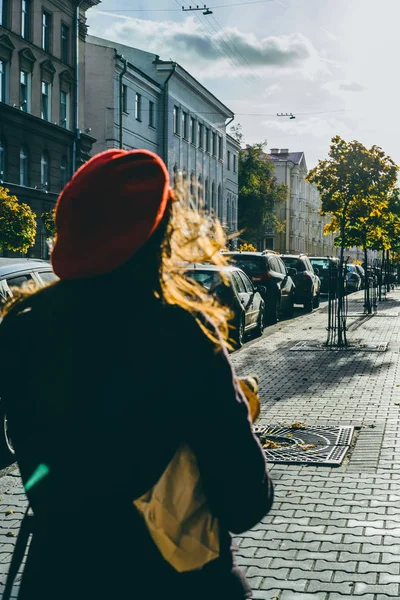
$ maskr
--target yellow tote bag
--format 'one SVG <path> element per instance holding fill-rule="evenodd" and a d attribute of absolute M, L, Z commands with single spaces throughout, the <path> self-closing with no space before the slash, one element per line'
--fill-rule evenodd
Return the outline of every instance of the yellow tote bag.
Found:
<path fill-rule="evenodd" d="M 179 572 L 191 571 L 200 569 L 206 564 L 219 556 L 219 527 L 218 520 L 211 515 L 206 498 L 203 491 L 196 459 L 190 448 L 186 445 L 182 445 L 177 451 L 158 482 L 151 490 L 136 500 L 134 504 L 144 518 L 152 538 L 164 558 Z"/>
<path fill-rule="evenodd" d="M 196 458 L 189 446 L 183 444 L 178 449 L 160 479 L 152 489 L 137 499 L 133 503 L 144 519 L 153 540 L 164 558 L 179 572 L 198 570 L 219 556 L 219 524 L 217 519 L 212 516 L 203 490 Z M 257 379 L 251 377 L 239 379 L 240 386 L 248 400 L 253 423 L 259 412 L 258 385 Z"/>

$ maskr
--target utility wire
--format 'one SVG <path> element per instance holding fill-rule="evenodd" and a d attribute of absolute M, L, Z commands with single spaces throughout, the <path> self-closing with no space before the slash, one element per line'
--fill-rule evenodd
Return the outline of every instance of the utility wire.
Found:
<path fill-rule="evenodd" d="M 227 8 L 236 6 L 240 6 L 242 7 L 248 4 L 254 4 L 269 3 L 276 2 L 276 0 L 251 0 L 248 2 L 223 4 L 207 7 L 210 9 Z M 183 12 L 182 9 L 169 9 L 109 9 L 113 12 L 119 12 L 123 13 L 134 12 Z M 101 13 L 101 10 L 92 10 L 89 14 Z M 284 5 L 277 1 L 278 4 Z M 53 11 L 56 12 L 64 12 L 62 11 Z M 105 10 L 109 10 L 106 7 Z M 36 12 L 41 12 L 40 10 Z"/>

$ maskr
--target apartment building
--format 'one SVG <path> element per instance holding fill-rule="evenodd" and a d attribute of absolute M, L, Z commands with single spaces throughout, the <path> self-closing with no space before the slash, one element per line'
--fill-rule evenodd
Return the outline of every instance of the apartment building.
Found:
<path fill-rule="evenodd" d="M 36 244 L 29 252 L 30 256 L 44 258 L 48 256 L 43 225 L 39 216 L 54 207 L 58 195 L 69 179 L 73 171 L 88 158 L 94 139 L 84 131 L 84 79 L 85 75 L 84 46 L 87 33 L 85 13 L 91 7 L 98 4 L 100 0 L 85 0 L 78 4 L 71 0 L 0 0 L 0 184 L 8 188 L 20 201 L 28 203 L 38 216 L 38 232 Z"/>

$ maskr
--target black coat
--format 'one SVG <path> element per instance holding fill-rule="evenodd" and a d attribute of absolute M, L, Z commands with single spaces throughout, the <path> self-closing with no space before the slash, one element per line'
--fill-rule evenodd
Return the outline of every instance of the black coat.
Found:
<path fill-rule="evenodd" d="M 165 305 L 151 296 L 145 297 L 128 288 L 120 298 L 99 278 L 88 283 L 64 282 L 47 288 L 26 302 L 25 311 L 7 316 L 0 327 L 1 354 L 0 395 L 4 403 L 22 477 L 25 483 L 40 463 L 49 466 L 49 474 L 27 494 L 35 515 L 36 527 L 21 587 L 21 600 L 112 599 L 241 600 L 251 593 L 243 576 L 234 563 L 229 532 L 240 533 L 254 526 L 269 510 L 274 496 L 261 449 L 250 428 L 247 405 L 235 380 L 226 351 L 215 348 L 191 315 L 179 308 Z M 198 572 L 178 574 L 161 556 L 131 502 L 153 486 L 182 442 L 188 443 L 196 455 L 211 510 L 220 519 L 221 556 Z"/>

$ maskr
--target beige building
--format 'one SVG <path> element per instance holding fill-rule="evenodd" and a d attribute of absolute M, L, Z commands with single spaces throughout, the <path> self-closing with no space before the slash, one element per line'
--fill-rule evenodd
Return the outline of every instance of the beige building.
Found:
<path fill-rule="evenodd" d="M 333 244 L 333 235 L 325 236 L 323 232 L 324 226 L 328 219 L 320 215 L 320 198 L 316 186 L 307 182 L 306 178 L 308 171 L 305 157 L 303 152 L 291 152 L 287 149 L 271 149 L 270 154 L 265 156 L 274 162 L 276 170 L 276 176 L 278 183 L 285 183 L 290 189 L 285 203 L 277 207 L 276 212 L 278 218 L 281 223 L 285 223 L 285 230 L 281 233 L 271 229 L 267 230 L 263 243 L 263 247 L 283 252 L 297 253 L 302 252 L 311 255 L 337 255 L 337 250 Z"/>

